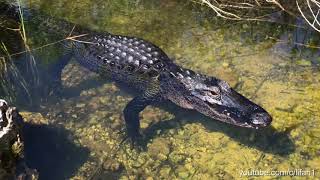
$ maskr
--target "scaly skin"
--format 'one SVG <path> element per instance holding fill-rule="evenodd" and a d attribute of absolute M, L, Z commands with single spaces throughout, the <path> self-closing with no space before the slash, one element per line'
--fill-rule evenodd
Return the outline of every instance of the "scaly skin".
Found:
<path fill-rule="evenodd" d="M 264 127 L 270 124 L 272 120 L 271 116 L 262 108 L 241 95 L 231 88 L 225 81 L 203 75 L 196 73 L 191 70 L 183 68 L 177 65 L 159 48 L 153 44 L 145 40 L 134 37 L 115 35 L 108 33 L 97 32 L 76 26 L 73 31 L 72 35 L 78 37 L 64 44 L 67 50 L 65 55 L 59 63 L 55 76 L 60 77 L 61 70 L 68 62 L 72 56 L 84 67 L 103 76 L 124 84 L 140 92 L 139 95 L 129 102 L 123 111 L 128 134 L 131 138 L 136 139 L 140 134 L 139 113 L 148 105 L 157 103 L 164 100 L 169 100 L 181 107 L 189 109 L 193 109 L 211 118 L 242 127 L 255 128 Z M 74 25 L 62 20 L 58 21 L 54 19 L 60 25 L 52 26 L 51 18 L 47 18 L 41 26 L 47 26 L 48 31 L 57 33 L 60 30 L 65 28 L 69 31 Z"/>

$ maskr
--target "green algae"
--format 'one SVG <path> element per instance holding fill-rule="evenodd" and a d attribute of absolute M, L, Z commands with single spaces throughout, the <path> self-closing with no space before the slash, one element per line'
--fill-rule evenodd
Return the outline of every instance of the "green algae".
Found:
<path fill-rule="evenodd" d="M 111 175 L 120 179 L 240 179 L 240 172 L 253 169 L 260 170 L 287 170 L 299 169 L 320 171 L 319 155 L 320 147 L 320 79 L 319 70 L 315 68 L 309 60 L 291 54 L 284 58 L 272 50 L 276 43 L 267 37 L 280 36 L 284 27 L 272 24 L 252 23 L 233 23 L 228 25 L 206 18 L 200 20 L 195 17 L 201 12 L 188 6 L 182 6 L 180 1 L 147 2 L 133 1 L 103 1 L 99 6 L 93 1 L 73 2 L 60 0 L 53 4 L 43 1 L 32 1 L 34 6 L 45 12 L 91 28 L 114 33 L 141 37 L 153 42 L 165 50 L 179 64 L 205 74 L 219 77 L 227 81 L 233 86 L 238 85 L 237 90 L 264 107 L 270 112 L 273 118 L 272 128 L 261 132 L 234 127 L 213 121 L 200 115 L 186 117 L 184 110 L 177 110 L 173 113 L 160 108 L 148 107 L 141 115 L 142 132 L 146 135 L 146 150 L 140 151 L 131 147 L 129 142 L 120 143 L 124 137 L 124 123 L 121 111 L 132 97 L 118 89 L 112 82 L 85 89 L 78 89 L 79 96 L 64 99 L 55 104 L 48 104 L 42 111 L 52 124 L 60 124 L 75 134 L 74 143 L 90 149 L 90 158 L 79 169 L 72 179 L 102 178 Z M 72 90 L 76 89 L 87 80 L 102 81 L 94 75 L 88 76 L 88 72 L 72 63 L 65 68 L 62 79 L 64 86 Z M 60 49 L 56 48 L 46 48 L 38 53 L 44 60 L 45 65 L 58 58 Z M 30 43 L 34 47 L 53 42 L 47 34 L 30 35 Z M 30 118 L 43 119 L 35 114 Z M 261 178 L 270 179 L 275 177 L 268 176 Z M 249 179 L 262 177 L 243 177 Z M 320 173 L 316 173 L 317 179 Z"/>

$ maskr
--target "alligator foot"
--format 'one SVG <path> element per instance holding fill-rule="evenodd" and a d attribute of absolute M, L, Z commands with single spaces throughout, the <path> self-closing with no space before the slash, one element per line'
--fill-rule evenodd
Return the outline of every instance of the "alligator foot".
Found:
<path fill-rule="evenodd" d="M 144 151 L 146 148 L 146 143 L 145 145 L 144 141 L 145 143 L 144 138 L 141 134 L 137 134 L 139 135 L 131 136 L 129 137 L 130 141 L 131 150 L 132 149 L 134 149 L 138 151 L 139 152 Z"/>
<path fill-rule="evenodd" d="M 146 146 L 145 139 L 141 134 L 133 135 L 135 136 L 131 135 L 130 137 L 129 133 L 126 133 L 126 134 L 123 139 L 120 143 L 119 145 L 122 146 L 124 144 L 128 144 L 124 142 L 128 142 L 130 146 L 131 149 L 135 149 L 137 152 L 141 152 L 146 150 Z"/>

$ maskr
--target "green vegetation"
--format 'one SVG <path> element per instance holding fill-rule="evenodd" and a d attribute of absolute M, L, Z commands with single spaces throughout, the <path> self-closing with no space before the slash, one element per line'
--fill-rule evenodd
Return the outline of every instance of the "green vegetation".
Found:
<path fill-rule="evenodd" d="M 17 88 L 22 88 L 24 91 L 28 93 L 28 89 L 26 87 L 26 83 L 16 66 L 13 63 L 7 48 L 3 41 L 1 45 L 0 43 L 0 94 L 4 96 L 3 98 L 5 98 L 9 101 L 11 102 L 16 101 L 15 96 L 16 98 Z"/>
<path fill-rule="evenodd" d="M 28 99 L 29 102 L 31 102 L 31 96 L 29 90 L 31 83 L 26 81 L 25 76 L 18 68 L 13 60 L 17 57 L 22 54 L 26 55 L 25 62 L 25 68 L 28 69 L 27 71 L 33 79 L 34 83 L 38 81 L 37 70 L 35 66 L 35 60 L 31 53 L 28 45 L 22 9 L 20 7 L 21 1 L 16 1 L 19 5 L 19 15 L 20 22 L 14 22 L 14 20 L 1 16 L 0 17 L 0 55 L 0 93 L 1 97 L 6 99 L 10 102 L 16 102 L 18 94 L 24 94 L 25 99 Z M 25 48 L 20 48 L 23 46 Z"/>

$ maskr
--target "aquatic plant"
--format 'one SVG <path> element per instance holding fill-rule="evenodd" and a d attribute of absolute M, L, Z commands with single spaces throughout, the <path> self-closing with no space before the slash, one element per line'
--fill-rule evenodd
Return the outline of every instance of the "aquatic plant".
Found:
<path fill-rule="evenodd" d="M 28 92 L 27 84 L 20 72 L 15 65 L 12 60 L 7 48 L 6 49 L 6 45 L 2 42 L 0 45 L 0 95 L 1 95 L 9 101 L 13 103 L 16 99 L 16 93 L 20 90 L 18 89 L 25 91 L 29 96 L 29 90 Z M 2 52 L 4 56 L 1 56 Z"/>
<path fill-rule="evenodd" d="M 1 26 L 2 31 L 12 31 L 12 34 L 20 35 L 20 38 L 15 37 L 14 39 L 1 39 L 6 41 L 0 43 L 0 54 L 1 62 L 0 67 L 1 73 L 0 71 L 1 83 L 0 94 L 5 97 L 11 102 L 16 100 L 18 93 L 23 94 L 28 101 L 31 102 L 30 86 L 31 87 L 38 84 L 38 77 L 37 70 L 34 57 L 31 53 L 27 38 L 25 26 L 24 24 L 23 13 L 21 6 L 21 2 L 18 0 L 19 14 L 19 22 L 16 22 L 11 28 L 12 22 L 11 24 L 12 19 L 8 24 L 7 21 L 2 21 Z M 25 55 L 24 67 L 24 71 L 28 73 L 32 79 L 31 81 L 24 78 L 27 76 L 24 76 L 22 71 L 16 66 L 16 62 L 14 62 L 12 57 L 15 56 L 21 55 Z M 20 49 L 19 50 L 20 46 L 16 46 L 21 43 L 21 39 L 25 49 L 25 51 Z M 8 50 L 7 44 L 10 45 Z M 3 32 L 1 32 L 1 34 L 6 34 Z M 21 59 L 18 60 L 22 61 Z"/>

